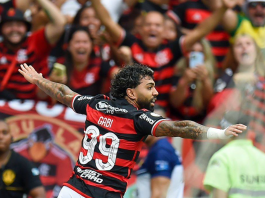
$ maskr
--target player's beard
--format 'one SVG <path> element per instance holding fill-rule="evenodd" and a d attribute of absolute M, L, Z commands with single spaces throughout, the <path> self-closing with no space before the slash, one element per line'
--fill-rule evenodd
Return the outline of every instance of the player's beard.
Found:
<path fill-rule="evenodd" d="M 154 110 L 154 106 L 151 105 L 153 99 L 149 100 L 144 100 L 138 99 L 137 104 L 139 105 L 140 109 L 147 109 L 153 112 Z"/>

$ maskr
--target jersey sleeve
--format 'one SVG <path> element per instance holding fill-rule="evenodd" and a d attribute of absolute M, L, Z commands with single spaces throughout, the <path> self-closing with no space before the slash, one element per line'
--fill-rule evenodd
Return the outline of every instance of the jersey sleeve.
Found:
<path fill-rule="evenodd" d="M 28 193 L 32 190 L 37 187 L 42 186 L 42 184 L 39 177 L 39 172 L 38 168 L 34 167 L 32 163 L 24 157 L 20 156 L 21 160 L 20 162 L 21 172 L 23 175 L 22 177 L 24 186 L 27 193 Z"/>
<path fill-rule="evenodd" d="M 124 30 L 123 31 L 123 32 L 120 39 L 116 44 L 118 46 L 126 46 L 130 47 L 136 42 L 137 38 L 129 32 L 128 32 Z"/>
<path fill-rule="evenodd" d="M 159 115 L 149 111 L 144 111 L 140 114 L 137 114 L 134 119 L 135 121 L 135 127 L 137 132 L 142 134 L 145 135 L 151 135 L 155 136 L 155 131 L 159 123 L 166 120 L 166 119 Z"/>
<path fill-rule="evenodd" d="M 87 96 L 82 96 L 78 94 L 77 95 L 73 97 L 72 104 L 72 109 L 77 113 L 83 114 L 86 115 L 86 110 L 87 106 L 93 98 L 93 96 L 85 95 Z"/>
<path fill-rule="evenodd" d="M 204 182 L 204 186 L 207 190 L 211 192 L 213 189 L 214 188 L 222 190 L 226 192 L 228 192 L 230 188 L 231 184 L 229 177 L 230 178 L 228 170 L 229 170 L 229 166 L 227 160 L 222 156 L 217 153 L 211 158 L 207 168 L 205 177 Z"/>
<path fill-rule="evenodd" d="M 172 153 L 170 153 L 164 150 L 159 150 L 153 155 L 154 156 L 149 158 L 150 162 L 149 163 L 149 171 L 151 175 L 151 178 L 162 176 L 164 177 L 171 178 L 173 168 L 172 167 L 171 163 Z"/>

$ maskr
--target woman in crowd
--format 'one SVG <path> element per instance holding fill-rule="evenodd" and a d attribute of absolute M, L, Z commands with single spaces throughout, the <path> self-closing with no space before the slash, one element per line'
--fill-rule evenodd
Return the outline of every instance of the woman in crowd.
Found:
<path fill-rule="evenodd" d="M 173 88 L 170 95 L 170 102 L 173 108 L 171 114 L 173 118 L 178 119 L 191 119 L 196 121 L 201 122 L 206 115 L 206 110 L 209 102 L 213 95 L 213 84 L 215 72 L 214 70 L 215 66 L 215 60 L 213 55 L 211 51 L 210 44 L 206 40 L 202 40 L 194 44 L 190 53 L 178 61 L 177 66 L 175 80 Z M 194 58 L 194 53 L 197 57 L 198 54 L 198 61 L 195 65 L 191 65 Z"/>
<path fill-rule="evenodd" d="M 92 39 L 89 32 L 87 27 L 78 26 L 71 28 L 69 35 L 68 46 L 66 52 L 65 57 L 57 61 L 63 64 L 66 66 L 66 84 L 72 89 L 76 92 L 85 95 L 95 95 L 101 93 L 103 93 L 102 88 L 103 82 L 115 69 L 111 68 L 108 62 L 104 62 L 100 57 L 96 56 L 93 50 L 93 46 Z"/>
<path fill-rule="evenodd" d="M 211 101 L 208 111 L 211 112 L 216 109 L 224 110 L 229 106 L 240 105 L 241 96 L 238 90 L 243 91 L 245 96 L 247 90 L 246 88 L 250 87 L 256 84 L 263 84 L 262 82 L 265 75 L 264 62 L 263 56 L 261 52 L 256 43 L 252 37 L 248 35 L 240 35 L 236 37 L 232 50 L 233 54 L 232 53 L 233 59 L 237 62 L 234 64 L 238 65 L 234 73 L 231 69 L 227 68 L 223 76 L 216 80 L 215 91 L 217 92 Z M 223 107 L 222 104 L 226 106 L 227 107 Z M 230 67 L 234 68 L 233 66 Z"/>

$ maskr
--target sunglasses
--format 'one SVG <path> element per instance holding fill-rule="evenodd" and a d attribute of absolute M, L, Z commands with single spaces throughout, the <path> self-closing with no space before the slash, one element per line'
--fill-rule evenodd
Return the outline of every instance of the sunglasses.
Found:
<path fill-rule="evenodd" d="M 250 2 L 248 5 L 249 8 L 255 8 L 259 5 L 258 4 L 263 8 L 265 8 L 265 2 Z"/>

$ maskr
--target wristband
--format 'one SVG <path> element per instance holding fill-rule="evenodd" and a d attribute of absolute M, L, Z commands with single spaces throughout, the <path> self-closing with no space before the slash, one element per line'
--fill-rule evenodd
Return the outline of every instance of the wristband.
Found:
<path fill-rule="evenodd" d="M 210 127 L 207 132 L 207 138 L 210 139 L 227 139 L 231 137 L 232 136 L 227 136 L 225 135 L 225 131 L 227 128 L 223 130 L 218 129 L 214 128 L 212 128 Z"/>

